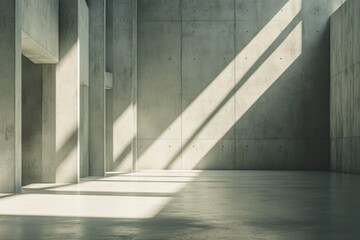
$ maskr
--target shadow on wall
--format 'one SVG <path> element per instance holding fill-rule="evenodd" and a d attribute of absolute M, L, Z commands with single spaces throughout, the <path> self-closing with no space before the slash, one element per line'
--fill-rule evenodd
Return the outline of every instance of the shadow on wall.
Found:
<path fill-rule="evenodd" d="M 63 0 L 59 2 L 59 61 L 58 65 L 43 65 L 43 74 L 47 73 L 43 78 L 43 145 L 46 145 L 42 155 L 44 174 L 43 182 L 77 182 L 79 175 L 79 152 L 83 146 L 79 146 L 79 141 L 80 127 L 78 118 L 80 103 L 81 91 L 78 70 L 79 67 L 77 63 L 79 59 L 78 52 L 79 48 L 78 23 L 78 7 L 76 2 L 67 0 Z M 84 163 L 80 159 L 80 165 Z"/>
<path fill-rule="evenodd" d="M 186 101 L 181 101 L 181 68 L 179 68 L 181 60 L 179 56 L 181 50 L 176 48 L 174 42 L 169 42 L 166 35 L 163 40 L 156 38 L 155 41 L 146 41 L 144 48 L 139 41 L 139 52 L 143 52 L 151 61 L 143 60 L 140 56 L 138 65 L 142 66 L 146 65 L 146 70 L 139 70 L 139 79 L 144 78 L 143 83 L 139 81 L 138 96 L 148 96 L 148 98 L 139 100 L 138 125 L 139 138 L 148 138 L 146 144 L 141 144 L 138 153 L 139 157 L 146 151 L 148 147 L 155 145 L 156 140 L 164 138 L 172 132 L 178 130 L 181 123 L 181 108 L 186 109 L 191 102 L 212 83 L 214 79 L 218 78 L 218 87 L 227 75 L 219 76 L 227 65 L 227 72 L 233 63 L 234 50 L 233 40 L 224 45 L 224 39 L 215 39 L 219 42 L 218 49 L 214 49 L 209 53 L 216 62 L 212 64 L 214 68 L 208 68 L 208 63 L 205 58 L 202 65 L 204 71 L 199 75 L 205 75 L 200 84 L 191 87 L 191 95 L 188 94 Z M 287 0 L 280 1 L 277 7 L 271 6 L 271 11 L 267 11 L 258 19 L 259 9 L 249 9 L 255 13 L 256 23 L 259 30 L 286 4 Z M 131 139 L 128 139 L 127 144 L 120 148 L 118 152 L 114 152 L 114 160 L 116 167 L 124 160 L 126 155 L 130 154 L 131 144 Z M 159 8 L 150 6 L 158 4 L 156 1 L 140 1 L 138 8 L 140 22 L 143 11 L 158 11 Z M 165 89 L 173 94 L 170 99 L 163 99 L 154 95 L 150 96 L 143 90 L 148 92 L 152 88 L 153 90 L 160 89 Z M 120 115 L 114 116 L 114 124 L 120 121 L 119 119 L 129 119 L 129 114 L 130 106 Z M 170 52 L 174 55 L 173 59 L 169 58 L 173 64 L 169 66 L 163 67 L 164 60 L 167 62 L 169 56 L 166 50 Z M 146 25 L 144 31 L 140 23 L 138 33 L 140 42 L 143 37 L 142 34 L 146 33 Z M 227 57 L 222 61 L 218 61 L 217 55 L 223 55 L 223 52 L 228 52 Z M 147 37 L 164 34 L 161 28 L 156 30 L 159 34 L 148 33 Z M 200 38 L 200 44 L 208 45 L 210 40 L 206 38 Z M 249 28 L 254 37 L 258 33 L 255 28 Z M 237 7 L 244 10 L 249 6 L 243 6 L 241 4 Z M 169 109 L 168 102 L 174 102 L 171 110 Z M 244 42 L 244 46 L 238 46 L 240 52 L 246 45 Z M 179 73 L 174 75 L 171 71 L 178 71 Z M 225 29 L 233 32 L 229 26 Z M 191 76 L 188 76 L 189 80 L 191 85 Z M 180 13 L 180 4 L 177 9 Z M 214 94 L 208 91 L 207 95 Z M 169 76 L 177 82 L 169 79 Z M 179 40 L 182 33 L 180 31 Z M 178 45 L 182 45 L 181 40 Z M 196 78 L 200 76 L 192 76 Z M 178 23 L 179 27 L 182 24 Z M 152 76 L 152 79 L 147 79 Z M 161 121 L 158 120 L 161 116 Z M 211 36 L 216 38 L 218 36 Z M 142 74 L 147 77 L 141 76 Z M 228 80 L 233 81 L 233 79 Z"/>
<path fill-rule="evenodd" d="M 140 20 L 138 32 L 139 37 L 138 128 L 138 160 L 137 164 L 139 169 L 308 169 L 328 169 L 327 159 L 328 141 L 328 91 L 329 85 L 326 81 L 328 74 L 328 9 L 316 1 L 310 3 L 299 0 L 284 0 L 275 7 L 273 3 L 260 2 L 247 6 L 245 1 L 239 1 L 235 10 L 244 14 L 237 17 L 237 26 L 227 23 L 222 31 L 203 23 L 187 21 L 182 23 L 182 33 L 182 51 L 176 48 L 177 44 L 167 41 L 177 36 L 162 27 L 160 23 L 153 23 Z M 131 153 L 131 138 L 118 152 L 114 152 L 115 166 L 119 166 L 127 155 Z M 130 120 L 131 106 L 113 121 L 115 122 Z M 149 10 L 145 4 L 154 4 L 154 1 L 139 1 L 139 11 Z M 220 31 L 213 36 L 213 29 Z M 185 48 L 189 49 L 191 54 L 184 52 Z M 247 11 L 255 15 L 249 17 Z"/>
<path fill-rule="evenodd" d="M 278 11 L 258 32 L 254 31 L 249 39 L 238 37 L 236 44 L 237 55 L 214 79 L 207 84 L 204 90 L 195 97 L 191 99 L 191 103 L 184 106 L 181 116 L 177 119 L 152 143 L 139 147 L 139 166 L 144 169 L 156 167 L 163 169 L 170 169 L 174 168 L 193 169 L 194 167 L 210 169 L 236 169 L 235 158 L 235 144 L 237 144 L 234 139 L 254 139 L 253 135 L 247 136 L 241 132 L 241 124 L 244 116 L 254 105 L 263 94 L 282 76 L 291 79 L 285 72 L 298 58 L 302 52 L 302 35 L 303 27 L 301 19 L 301 1 L 289 1 L 279 7 Z M 176 128 L 176 121 L 182 121 L 182 140 L 181 145 L 169 145 L 170 151 L 164 152 L 159 139 L 166 138 L 166 130 Z M 282 113 L 278 119 L 260 115 L 271 113 L 268 107 L 265 111 L 261 108 L 256 111 L 257 119 L 274 121 L 266 124 L 260 122 L 259 125 L 273 127 L 284 116 L 295 122 L 293 110 L 290 106 L 290 113 Z M 192 79 L 193 82 L 207 74 L 209 65 L 204 58 L 205 64 L 200 69 L 200 75 Z M 293 133 L 280 134 L 275 131 L 266 135 L 281 138 L 295 138 Z M 244 31 L 248 32 L 247 25 L 240 22 L 237 26 L 236 34 L 240 34 Z M 188 47 L 187 39 L 192 32 L 185 32 L 183 43 Z M 209 163 L 198 164 L 206 156 L 212 156 L 206 158 Z M 186 59 L 182 56 L 185 67 L 191 59 Z M 275 164 L 274 169 L 285 165 Z M 213 154 L 207 153 L 213 148 Z M 234 67 L 236 75 L 233 80 Z M 289 111 L 289 107 L 285 107 L 285 111 Z M 269 103 L 274 103 L 274 97 Z M 139 112 L 139 122 L 142 120 Z M 288 89 L 293 90 L 294 86 Z M 202 69 L 207 70 L 202 73 Z"/>
<path fill-rule="evenodd" d="M 41 65 L 37 65 L 33 63 L 24 56 L 22 58 L 22 154 L 22 184 L 25 185 L 31 183 L 42 181 L 42 93 L 41 95 L 42 89 Z"/>

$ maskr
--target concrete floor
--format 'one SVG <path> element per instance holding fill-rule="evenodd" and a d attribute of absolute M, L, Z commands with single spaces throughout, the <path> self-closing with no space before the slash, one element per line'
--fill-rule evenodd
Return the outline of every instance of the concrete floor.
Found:
<path fill-rule="evenodd" d="M 146 171 L 133 174 L 109 174 L 103 179 L 84 179 L 81 183 L 74 185 L 33 184 L 23 188 L 24 195 L 0 195 L 0 239 L 166 239 L 308 239 L 359 239 L 360 194 L 358 190 L 360 176 L 325 172 L 257 171 Z"/>

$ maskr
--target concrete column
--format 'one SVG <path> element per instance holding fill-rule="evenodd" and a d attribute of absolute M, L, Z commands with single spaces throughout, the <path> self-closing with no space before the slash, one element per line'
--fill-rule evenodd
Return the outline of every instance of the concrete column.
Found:
<path fill-rule="evenodd" d="M 113 157 L 112 171 L 131 171 L 133 166 L 133 125 L 134 121 L 133 110 L 133 96 L 132 92 L 133 84 L 133 50 L 134 45 L 133 38 L 133 16 L 132 4 L 133 0 L 117 0 L 113 2 L 113 62 L 114 66 L 113 73 L 113 87 L 112 91 L 113 101 Z"/>
<path fill-rule="evenodd" d="M 21 183 L 21 0 L 2 0 L 0 3 L 0 79 L 0 166 L 0 192 L 10 192 L 20 191 Z"/>
<path fill-rule="evenodd" d="M 32 63 L 29 59 L 23 56 L 22 59 L 22 154 L 22 185 L 26 185 L 32 183 L 37 183 L 42 182 L 42 104 L 42 65 Z"/>
<path fill-rule="evenodd" d="M 79 31 L 80 53 L 80 79 L 81 83 L 80 96 L 80 155 L 80 176 L 85 177 L 89 176 L 89 10 L 87 4 L 84 0 L 79 1 Z"/>
<path fill-rule="evenodd" d="M 105 99 L 105 28 L 105 22 L 106 2 L 103 0 L 88 0 L 89 14 L 89 32 L 90 36 L 89 47 L 91 50 L 89 56 L 89 131 L 89 176 L 103 176 L 105 171 L 106 152 L 105 145 L 106 128 L 105 115 L 106 106 Z"/>
<path fill-rule="evenodd" d="M 133 46 L 132 50 L 133 54 L 133 61 L 132 72 L 133 70 L 132 79 L 132 95 L 133 117 L 133 131 L 132 152 L 132 169 L 134 172 L 137 168 L 137 140 L 138 136 L 137 131 L 137 109 L 138 111 L 137 104 L 138 95 L 137 86 L 137 1 L 132 1 L 132 34 Z"/>
<path fill-rule="evenodd" d="M 56 172 L 56 164 L 55 160 L 56 152 L 56 65 L 52 64 L 48 64 L 46 65 L 42 65 L 42 182 L 47 182 L 51 183 L 55 182 Z"/>
<path fill-rule="evenodd" d="M 106 90 L 106 165 L 106 171 L 111 171 L 113 163 L 113 121 L 113 93 L 112 88 Z M 113 73 L 113 0 L 107 0 L 106 5 L 106 72 Z"/>
<path fill-rule="evenodd" d="M 60 60 L 56 67 L 56 95 L 55 99 L 56 103 L 56 156 L 56 174 L 55 178 L 56 182 L 64 182 L 69 183 L 78 182 L 79 178 L 79 158 L 80 154 L 79 143 L 79 120 L 80 106 L 79 102 L 80 97 L 79 50 L 79 31 L 78 27 L 79 21 L 78 17 L 79 1 L 67 0 L 60 0 L 59 5 L 59 56 Z"/>

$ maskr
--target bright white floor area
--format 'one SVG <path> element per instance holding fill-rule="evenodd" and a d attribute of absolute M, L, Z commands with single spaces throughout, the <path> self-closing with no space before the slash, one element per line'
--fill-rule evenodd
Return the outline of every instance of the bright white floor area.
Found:
<path fill-rule="evenodd" d="M 0 239 L 159 239 L 359 239 L 360 194 L 358 190 L 360 183 L 360 176 L 326 172 L 266 171 L 143 171 L 138 173 L 108 174 L 105 178 L 93 179 L 83 179 L 81 183 L 72 185 L 32 184 L 23 188 L 23 194 L 15 195 L 0 195 Z"/>

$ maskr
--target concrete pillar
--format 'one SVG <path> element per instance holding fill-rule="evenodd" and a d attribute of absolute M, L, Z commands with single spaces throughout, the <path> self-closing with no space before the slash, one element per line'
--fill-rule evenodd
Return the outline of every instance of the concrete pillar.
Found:
<path fill-rule="evenodd" d="M 112 152 L 113 152 L 113 97 L 113 92 L 112 87 L 106 90 L 106 165 L 106 171 L 112 171 L 113 156 Z M 113 0 L 107 0 L 106 5 L 106 72 L 113 73 Z"/>
<path fill-rule="evenodd" d="M 0 79 L 0 166 L 0 192 L 8 193 L 20 191 L 21 183 L 21 0 L 2 0 L 0 3 Z"/>
<path fill-rule="evenodd" d="M 22 160 L 22 185 L 26 185 L 31 183 L 48 182 L 55 182 L 55 162 L 54 160 L 55 152 L 55 80 L 56 66 L 51 64 L 57 63 L 59 58 L 59 0 L 39 0 L 37 1 L 22 1 L 21 47 L 23 56 L 22 69 L 22 146 L 23 155 Z"/>
<path fill-rule="evenodd" d="M 113 157 L 112 171 L 131 171 L 133 168 L 133 141 L 134 137 L 133 132 L 134 117 L 133 104 L 133 62 L 134 53 L 132 49 L 134 48 L 133 36 L 133 0 L 117 0 L 113 2 L 113 62 L 114 66 L 113 73 L 113 87 L 112 91 L 113 99 Z"/>
<path fill-rule="evenodd" d="M 22 185 L 26 185 L 32 183 L 37 183 L 42 182 L 42 175 L 43 171 L 42 166 L 42 96 L 42 65 L 32 63 L 29 59 L 23 56 L 22 59 L 22 154 Z"/>
<path fill-rule="evenodd" d="M 106 1 L 102 0 L 88 0 L 89 14 L 89 33 L 90 37 L 89 46 L 91 50 L 89 56 L 89 130 L 90 128 L 89 137 L 89 176 L 103 176 L 105 172 L 106 151 L 105 146 L 106 126 L 105 117 L 106 104 L 105 101 L 105 31 L 106 30 L 105 23 Z"/>
<path fill-rule="evenodd" d="M 51 183 L 55 182 L 56 172 L 56 163 L 55 159 L 56 153 L 56 65 L 52 64 L 48 64 L 46 65 L 42 65 L 42 182 L 46 182 Z"/>
<path fill-rule="evenodd" d="M 137 85 L 137 1 L 132 1 L 132 36 L 133 46 L 132 51 L 133 55 L 132 70 L 132 93 L 133 125 L 133 135 L 134 137 L 132 143 L 132 169 L 134 172 L 137 168 L 137 141 L 138 137 L 137 130 L 137 114 L 138 110 L 137 105 L 138 94 Z"/>
<path fill-rule="evenodd" d="M 80 95 L 80 154 L 80 176 L 85 177 L 89 176 L 89 10 L 87 4 L 84 0 L 79 1 L 79 31 L 80 53 L 80 78 L 81 82 Z"/>
<path fill-rule="evenodd" d="M 79 181 L 79 158 L 80 154 L 79 143 L 79 136 L 80 90 L 79 57 L 79 31 L 78 27 L 79 23 L 78 15 L 79 1 L 67 0 L 60 0 L 59 5 L 59 58 L 59 62 L 56 67 L 56 95 L 55 99 L 56 103 L 56 139 L 56 161 L 55 166 L 56 170 L 55 177 L 56 182 L 73 183 Z"/>

